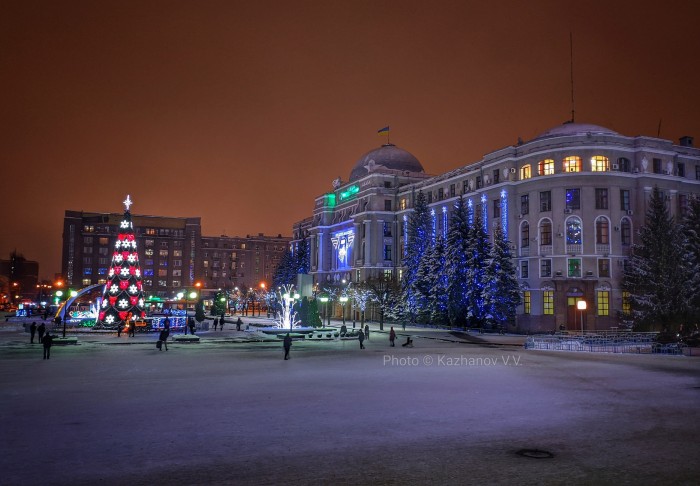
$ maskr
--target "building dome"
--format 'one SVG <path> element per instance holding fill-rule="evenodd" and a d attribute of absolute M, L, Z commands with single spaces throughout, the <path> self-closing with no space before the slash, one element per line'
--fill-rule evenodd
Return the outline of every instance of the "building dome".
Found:
<path fill-rule="evenodd" d="M 602 134 L 609 135 L 620 135 L 616 132 L 607 128 L 596 125 L 581 123 L 567 122 L 559 126 L 553 128 L 539 135 L 534 139 L 541 139 L 554 137 L 567 136 L 584 135 L 593 134 L 598 135 Z"/>
<path fill-rule="evenodd" d="M 381 172 L 385 170 L 419 172 L 423 174 L 424 170 L 418 159 L 410 153 L 392 144 L 386 144 L 367 153 L 360 158 L 352 169 L 349 180 L 351 182 L 355 181 L 373 172 Z"/>

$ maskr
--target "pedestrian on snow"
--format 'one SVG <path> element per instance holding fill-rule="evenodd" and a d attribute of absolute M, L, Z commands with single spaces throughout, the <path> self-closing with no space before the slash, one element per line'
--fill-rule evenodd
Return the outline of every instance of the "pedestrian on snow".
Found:
<path fill-rule="evenodd" d="M 43 359 L 50 359 L 50 349 L 53 343 L 53 337 L 48 331 L 44 337 L 43 335 L 42 345 L 43 343 Z"/>
<path fill-rule="evenodd" d="M 38 342 L 41 343 L 43 342 L 43 339 L 46 328 L 45 324 L 43 322 L 38 326 L 37 331 L 38 329 Z"/>
<path fill-rule="evenodd" d="M 360 349 L 365 349 L 363 342 L 364 342 L 365 336 L 361 329 L 358 335 L 358 337 L 360 345 Z"/>
<path fill-rule="evenodd" d="M 169 330 L 164 329 L 160 332 L 159 337 L 159 341 L 161 342 L 161 346 L 158 350 L 162 351 L 162 347 L 165 347 L 166 351 L 168 351 L 167 343 L 167 339 L 169 334 Z"/>
<path fill-rule="evenodd" d="M 117 331 L 118 335 L 119 338 L 121 335 L 122 329 L 122 325 L 121 323 L 122 322 L 118 323 Z"/>
<path fill-rule="evenodd" d="M 243 322 L 239 316 L 236 322 L 237 330 L 237 331 L 241 331 L 241 326 L 243 323 Z"/>
<path fill-rule="evenodd" d="M 368 325 L 365 325 L 364 333 L 367 340 L 369 340 L 370 334 L 370 330 Z"/>
<path fill-rule="evenodd" d="M 128 331 L 128 336 L 135 337 L 135 324 L 132 320 L 131 322 L 127 321 Z"/>
<path fill-rule="evenodd" d="M 402 325 L 403 331 L 406 331 L 406 325 L 405 321 L 401 323 L 403 324 Z"/>
<path fill-rule="evenodd" d="M 215 317 L 213 323 L 213 327 L 215 332 L 219 321 L 218 317 Z"/>
<path fill-rule="evenodd" d="M 223 329 L 225 321 L 225 315 L 223 312 L 220 317 L 220 321 L 219 322 L 220 326 L 220 330 L 223 331 Z"/>
<path fill-rule="evenodd" d="M 395 345 L 396 334 L 394 330 L 393 325 L 390 330 L 389 337 L 391 347 L 394 347 Z"/>
<path fill-rule="evenodd" d="M 194 319 L 191 319 L 190 322 L 190 327 L 189 325 L 191 335 L 195 335 L 195 323 Z"/>
<path fill-rule="evenodd" d="M 30 327 L 30 343 L 33 344 L 37 328 L 36 322 L 32 322 L 31 326 Z"/>
<path fill-rule="evenodd" d="M 283 341 L 284 350 L 285 352 L 284 359 L 286 360 L 290 359 L 289 352 L 290 354 L 290 349 L 292 345 L 292 339 L 290 335 L 290 333 L 287 333 Z"/>

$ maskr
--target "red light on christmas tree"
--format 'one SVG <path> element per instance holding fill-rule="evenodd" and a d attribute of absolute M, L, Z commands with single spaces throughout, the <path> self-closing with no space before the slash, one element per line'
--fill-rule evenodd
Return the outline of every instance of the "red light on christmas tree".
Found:
<path fill-rule="evenodd" d="M 115 246 L 107 281 L 103 292 L 103 296 L 96 327 L 115 328 L 123 324 L 130 318 L 140 318 L 145 317 L 144 302 L 137 246 L 129 209 L 132 202 L 128 195 L 124 202 L 125 208 L 124 217 L 120 224 L 120 231 Z"/>

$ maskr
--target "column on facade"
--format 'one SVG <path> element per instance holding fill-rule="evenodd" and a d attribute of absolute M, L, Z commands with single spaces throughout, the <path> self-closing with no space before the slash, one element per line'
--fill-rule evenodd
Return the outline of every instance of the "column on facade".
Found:
<path fill-rule="evenodd" d="M 360 249 L 361 241 L 360 236 L 361 238 L 361 223 L 357 222 L 353 223 L 354 238 L 354 242 L 355 248 L 353 252 L 353 261 L 351 265 L 353 267 L 357 267 L 357 261 L 362 259 L 362 251 L 357 251 Z"/>
<path fill-rule="evenodd" d="M 318 267 L 318 259 L 317 250 L 316 235 L 312 233 L 309 237 L 310 257 L 312 270 L 316 270 Z"/>
<path fill-rule="evenodd" d="M 669 200 L 669 204 L 668 206 L 669 210 L 669 214 L 674 217 L 675 217 L 677 221 L 680 215 L 679 212 L 679 207 L 677 201 L 678 190 L 672 189 L 668 191 Z"/>
<path fill-rule="evenodd" d="M 317 271 L 321 272 L 325 270 L 324 266 L 323 253 L 324 246 L 323 237 L 323 232 L 321 231 L 317 234 L 318 240 L 318 258 Z"/>
<path fill-rule="evenodd" d="M 364 251 L 364 257 L 363 262 L 366 267 L 374 263 L 372 256 L 371 233 L 371 220 L 365 220 L 363 222 L 365 226 Z"/>

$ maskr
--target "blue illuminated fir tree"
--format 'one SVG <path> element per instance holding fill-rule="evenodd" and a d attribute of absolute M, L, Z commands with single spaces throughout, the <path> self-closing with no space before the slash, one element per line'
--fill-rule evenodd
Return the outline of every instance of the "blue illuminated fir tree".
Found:
<path fill-rule="evenodd" d="M 402 289 L 404 317 L 415 323 L 419 310 L 419 301 L 420 293 L 419 288 L 422 284 L 418 277 L 419 266 L 423 255 L 432 242 L 433 231 L 432 220 L 424 193 L 420 190 L 415 199 L 413 211 L 408 218 L 407 245 L 405 250 L 406 254 L 404 261 L 405 270 L 402 285 Z"/>
<path fill-rule="evenodd" d="M 484 299 L 489 310 L 488 324 L 492 327 L 497 326 L 501 327 L 514 320 L 517 306 L 521 303 L 521 291 L 516 276 L 516 269 L 513 263 L 509 242 L 501 228 L 495 229 L 490 258 L 487 266 L 485 294 Z"/>
<path fill-rule="evenodd" d="M 491 245 L 484 227 L 481 208 L 474 211 L 473 223 L 470 227 L 465 261 L 467 276 L 466 302 L 467 308 L 467 324 L 471 327 L 482 327 L 488 322 L 490 309 L 487 303 L 489 276 L 487 270 L 491 249 Z"/>
<path fill-rule="evenodd" d="M 448 321 L 448 309 L 449 299 L 447 291 L 448 283 L 447 273 L 445 271 L 446 249 L 445 241 L 442 237 L 438 237 L 435 242 L 426 253 L 424 256 L 426 273 L 425 278 L 428 290 L 426 310 L 430 322 L 434 324 L 446 324 Z"/>
<path fill-rule="evenodd" d="M 451 325 L 456 326 L 466 327 L 468 310 L 467 291 L 469 284 L 469 277 L 466 265 L 467 256 L 471 250 L 469 242 L 470 237 L 469 210 L 464 199 L 460 196 L 451 215 L 447 238 L 447 245 L 444 265 L 447 282 L 446 292 L 448 297 L 448 317 Z"/>
<path fill-rule="evenodd" d="M 141 319 L 145 317 L 144 304 L 144 298 L 136 239 L 129 209 L 132 202 L 128 195 L 124 202 L 125 210 L 115 245 L 107 281 L 103 293 L 101 305 L 96 326 L 106 328 L 115 328 L 135 319 Z"/>

